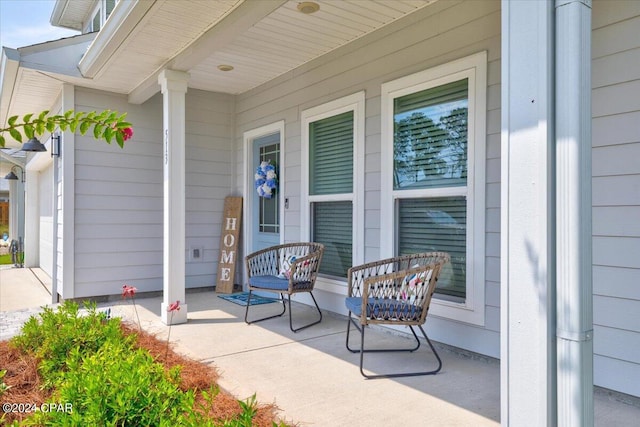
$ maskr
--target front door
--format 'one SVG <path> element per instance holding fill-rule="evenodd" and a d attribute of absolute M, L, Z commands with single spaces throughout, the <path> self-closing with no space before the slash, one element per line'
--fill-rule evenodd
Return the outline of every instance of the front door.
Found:
<path fill-rule="evenodd" d="M 277 181 L 276 189 L 271 190 L 271 198 L 259 195 L 254 185 L 252 196 L 252 210 L 251 215 L 252 245 L 251 252 L 256 251 L 271 246 L 280 244 L 280 220 L 281 216 L 280 207 L 280 183 Z M 253 148 L 251 178 L 255 181 L 255 174 L 258 168 L 263 162 L 267 162 L 275 168 L 276 177 L 280 175 L 280 132 L 276 132 L 268 135 L 258 137 L 253 140 Z"/>

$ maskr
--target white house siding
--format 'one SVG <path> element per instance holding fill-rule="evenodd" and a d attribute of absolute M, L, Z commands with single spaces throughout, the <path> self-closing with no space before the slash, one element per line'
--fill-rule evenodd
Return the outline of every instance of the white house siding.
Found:
<path fill-rule="evenodd" d="M 99 111 L 109 109 L 127 112 L 127 120 L 133 124 L 134 136 L 121 150 L 115 142 L 109 145 L 90 136 L 76 136 L 75 149 L 75 297 L 119 294 L 124 283 L 136 286 L 141 292 L 162 290 L 163 205 L 162 120 L 162 97 L 157 95 L 142 105 L 133 105 L 126 102 L 126 97 L 102 92 L 76 89 L 76 109 L 82 111 Z M 230 191 L 232 171 L 230 163 L 233 101 L 232 97 L 190 89 L 186 96 L 186 248 L 197 247 L 203 249 L 204 257 L 203 261 L 191 261 L 187 255 L 186 278 L 187 288 L 214 285 L 223 201 Z"/>
<path fill-rule="evenodd" d="M 186 229 L 186 288 L 214 286 L 217 268 L 224 201 L 225 197 L 231 195 L 231 182 L 233 174 L 232 148 L 234 100 L 233 96 L 189 89 L 187 93 L 186 112 Z M 199 249 L 202 254 L 200 260 L 192 259 L 190 255 L 193 249 Z"/>
<path fill-rule="evenodd" d="M 127 120 L 134 124 L 134 139 L 121 148 L 114 142 L 110 145 L 94 139 L 90 132 L 83 136 L 76 135 L 75 148 L 75 267 L 74 297 L 119 294 L 124 283 L 132 284 L 142 291 L 160 290 L 162 286 L 162 148 L 162 99 L 158 95 L 142 105 L 132 105 L 125 102 L 127 97 L 77 88 L 75 98 L 77 111 L 100 111 L 107 109 L 127 112 Z"/>
<path fill-rule="evenodd" d="M 51 164 L 40 171 L 38 176 L 39 210 L 39 233 L 40 237 L 39 252 L 39 256 L 40 268 L 50 276 L 52 275 L 53 251 L 53 164 Z"/>
<path fill-rule="evenodd" d="M 466 2 L 440 1 L 432 5 L 312 62 L 238 97 L 237 103 L 236 160 L 236 192 L 242 192 L 243 148 L 242 132 L 284 119 L 286 140 L 284 197 L 289 198 L 289 208 L 284 211 L 284 237 L 286 241 L 300 240 L 301 173 L 307 173 L 302 167 L 300 111 L 364 90 L 366 99 L 365 150 L 365 225 L 364 252 L 365 262 L 380 258 L 380 243 L 381 87 L 382 83 L 485 50 L 488 54 L 486 193 L 486 269 L 485 326 L 479 327 L 440 318 L 430 318 L 427 328 L 434 339 L 495 357 L 499 355 L 499 298 L 500 152 L 500 1 Z M 343 296 L 317 290 L 319 302 L 327 309 L 344 312 Z"/>
<path fill-rule="evenodd" d="M 640 291 L 640 96 L 640 2 L 628 1 L 593 1 L 592 63 L 593 159 L 593 217 L 594 369 L 595 383 L 601 386 L 640 396 Z"/>

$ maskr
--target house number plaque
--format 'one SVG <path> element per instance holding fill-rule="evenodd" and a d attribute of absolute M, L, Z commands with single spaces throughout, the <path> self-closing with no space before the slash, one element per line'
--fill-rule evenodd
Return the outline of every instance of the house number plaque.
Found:
<path fill-rule="evenodd" d="M 225 200 L 221 235 L 220 246 L 220 256 L 218 266 L 217 277 L 216 292 L 221 293 L 232 293 L 233 289 L 236 266 L 238 241 L 240 232 L 242 209 L 242 197 L 237 197 L 227 196 Z"/>

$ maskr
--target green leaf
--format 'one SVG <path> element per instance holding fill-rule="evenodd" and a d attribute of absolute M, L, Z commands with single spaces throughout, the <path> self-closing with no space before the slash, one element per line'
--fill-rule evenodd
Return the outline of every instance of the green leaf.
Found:
<path fill-rule="evenodd" d="M 34 138 L 34 127 L 31 125 L 25 125 L 24 128 L 24 132 L 27 138 L 29 139 Z"/>
<path fill-rule="evenodd" d="M 116 121 L 118 117 L 118 112 L 116 111 L 112 111 L 108 118 L 108 119 L 111 123 L 112 122 Z"/>
<path fill-rule="evenodd" d="M 44 111 L 42 111 L 39 116 L 39 120 L 42 121 L 43 121 L 45 117 L 48 113 L 50 111 L 46 110 Z"/>
<path fill-rule="evenodd" d="M 38 120 L 36 124 L 35 129 L 36 133 L 40 135 L 44 134 L 45 130 L 45 122 L 41 120 Z"/>
<path fill-rule="evenodd" d="M 64 115 L 65 118 L 68 119 L 74 114 L 74 111 L 73 110 L 69 110 L 65 112 Z"/>
<path fill-rule="evenodd" d="M 18 118 L 17 114 L 16 116 L 11 116 L 8 120 L 8 124 L 10 127 L 14 125 Z"/>
<path fill-rule="evenodd" d="M 94 138 L 96 139 L 100 139 L 101 137 L 104 126 L 100 124 L 96 123 L 94 126 Z"/>
<path fill-rule="evenodd" d="M 129 122 L 120 122 L 115 126 L 119 129 L 122 129 L 132 127 L 132 124 Z"/>
<path fill-rule="evenodd" d="M 91 124 L 91 122 L 87 121 L 83 121 L 80 125 L 80 133 L 83 135 L 87 132 Z"/>
<path fill-rule="evenodd" d="M 114 136 L 114 129 L 110 127 L 107 127 L 104 132 L 104 135 L 103 135 L 107 142 L 108 143 L 110 144 Z"/>
<path fill-rule="evenodd" d="M 16 141 L 21 142 L 22 142 L 22 136 L 20 132 L 16 129 L 14 128 L 10 128 L 9 131 L 10 134 Z"/>
<path fill-rule="evenodd" d="M 51 121 L 47 121 L 45 126 L 47 131 L 49 132 L 53 132 L 54 131 L 56 126 L 55 122 Z"/>
<path fill-rule="evenodd" d="M 122 133 L 120 132 L 115 132 L 116 140 L 120 148 L 123 148 L 124 146 L 124 138 Z"/>
<path fill-rule="evenodd" d="M 66 131 L 68 127 L 68 123 L 66 122 L 61 122 L 60 121 L 59 126 L 62 131 Z"/>
<path fill-rule="evenodd" d="M 30 118 L 34 115 L 31 113 L 27 114 L 23 117 L 23 122 L 27 123 L 28 122 L 32 119 Z"/>
<path fill-rule="evenodd" d="M 0 135 L 0 147 L 4 147 L 5 145 L 5 140 L 4 136 Z"/>
<path fill-rule="evenodd" d="M 70 122 L 69 128 L 71 132 L 75 133 L 78 125 L 79 124 L 79 120 L 77 119 L 75 119 Z"/>

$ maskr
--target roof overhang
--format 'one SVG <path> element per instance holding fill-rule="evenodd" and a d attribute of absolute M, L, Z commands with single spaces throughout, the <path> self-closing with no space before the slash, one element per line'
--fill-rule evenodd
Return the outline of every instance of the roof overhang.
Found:
<path fill-rule="evenodd" d="M 190 73 L 189 88 L 232 94 L 243 93 L 277 78 L 432 4 L 437 0 L 379 0 L 375 1 L 349 0 L 315 0 L 320 9 L 310 14 L 301 11 L 297 0 L 226 0 L 185 2 L 173 0 L 156 1 L 133 0 L 118 2 L 100 32 L 82 35 L 17 49 L 3 49 L 0 67 L 0 123 L 5 123 L 9 116 L 52 109 L 64 83 L 126 95 L 131 103 L 143 103 L 159 91 L 157 76 L 164 68 Z M 52 24 L 79 30 L 96 5 L 96 0 L 57 0 L 51 19 Z M 223 71 L 221 65 L 232 65 L 233 71 Z"/>
<path fill-rule="evenodd" d="M 95 34 L 86 34 L 34 45 L 17 49 L 3 48 L 0 60 L 0 125 L 6 125 L 9 117 L 16 115 L 21 116 L 25 114 L 49 110 L 53 107 L 53 103 L 58 96 L 64 83 L 72 83 L 77 84 L 84 81 L 76 65 L 95 36 Z M 7 147 L 15 147 L 19 144 L 6 135 Z"/>

